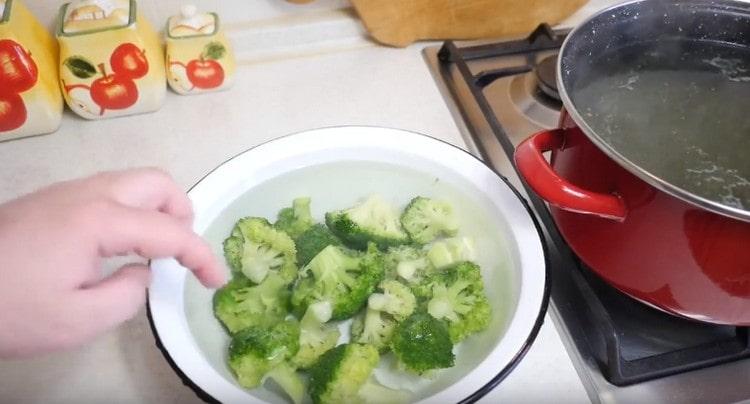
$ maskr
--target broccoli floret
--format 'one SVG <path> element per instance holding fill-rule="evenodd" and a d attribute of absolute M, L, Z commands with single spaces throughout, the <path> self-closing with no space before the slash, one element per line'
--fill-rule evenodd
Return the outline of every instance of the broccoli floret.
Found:
<path fill-rule="evenodd" d="M 284 232 L 274 229 L 266 219 L 262 218 L 251 217 L 241 219 L 235 226 L 229 238 L 224 241 L 224 250 L 227 261 L 234 273 L 241 273 L 253 282 L 257 284 L 261 283 L 270 272 L 278 272 L 288 284 L 294 281 L 297 275 L 296 258 L 296 250 L 293 240 Z"/>
<path fill-rule="evenodd" d="M 296 321 L 286 321 L 277 324 L 271 328 L 257 327 L 246 328 L 234 336 L 229 347 L 229 365 L 240 385 L 246 388 L 257 388 L 267 379 L 272 379 L 279 384 L 295 403 L 301 403 L 304 393 L 304 384 L 293 368 L 286 361 L 295 355 L 299 348 L 300 327 Z"/>
<path fill-rule="evenodd" d="M 387 351 L 393 333 L 398 322 L 409 316 L 416 309 L 416 299 L 409 288 L 395 280 L 384 280 L 378 287 L 379 293 L 374 293 L 369 297 L 367 309 L 355 318 L 351 326 L 352 341 L 373 345 L 381 352 Z"/>
<path fill-rule="evenodd" d="M 417 311 L 397 326 L 391 341 L 391 348 L 401 364 L 411 371 L 421 374 L 429 370 L 452 367 L 455 359 L 452 349 L 453 345 L 445 323 L 436 319 L 427 313 Z"/>
<path fill-rule="evenodd" d="M 224 240 L 223 245 L 224 256 L 233 274 L 241 274 L 242 265 L 241 261 L 243 248 L 244 238 L 237 223 L 233 229 L 229 237 Z"/>
<path fill-rule="evenodd" d="M 351 325 L 351 340 L 354 342 L 371 345 L 378 349 L 382 353 L 388 350 L 392 336 L 397 324 L 395 319 L 386 313 L 368 307 L 364 312 L 357 315 L 354 319 Z"/>
<path fill-rule="evenodd" d="M 351 317 L 359 311 L 384 275 L 383 257 L 372 244 L 365 253 L 349 250 L 343 247 L 335 246 L 328 246 L 315 256 L 303 270 L 300 279 L 293 288 L 292 305 L 295 313 L 298 317 L 305 312 L 308 306 L 317 301 L 330 301 L 333 306 L 332 320 L 341 320 Z"/>
<path fill-rule="evenodd" d="M 293 200 L 292 207 L 285 208 L 279 211 L 274 227 L 287 233 L 290 237 L 295 238 L 311 227 L 314 223 L 310 209 L 310 198 L 297 198 Z"/>
<path fill-rule="evenodd" d="M 331 319 L 332 313 L 332 305 L 328 301 L 312 303 L 308 308 L 300 323 L 300 349 L 291 362 L 299 368 L 306 369 L 315 364 L 321 355 L 336 346 L 340 336 L 338 328 L 324 324 Z"/>
<path fill-rule="evenodd" d="M 374 380 L 374 377 L 370 377 L 360 388 L 358 394 L 363 403 L 368 404 L 405 404 L 409 402 L 411 397 L 408 392 L 401 390 L 394 390 L 386 387 Z"/>
<path fill-rule="evenodd" d="M 299 267 L 303 267 L 308 264 L 310 260 L 326 247 L 330 245 L 341 245 L 341 243 L 331 231 L 324 224 L 316 224 L 305 231 L 295 238 L 295 242 L 297 251 L 297 263 Z"/>
<path fill-rule="evenodd" d="M 325 213 L 326 223 L 333 233 L 349 246 L 358 249 L 365 249 L 369 242 L 375 242 L 380 249 L 384 250 L 391 246 L 405 244 L 409 242 L 408 234 L 402 229 L 397 211 L 379 196 L 373 195 L 360 204 L 349 209 Z"/>
<path fill-rule="evenodd" d="M 368 300 L 368 307 L 379 311 L 383 311 L 393 316 L 396 320 L 400 321 L 412 314 L 416 307 L 416 301 L 415 297 L 409 288 L 398 281 L 392 280 L 385 280 L 379 284 L 380 293 L 375 293 L 370 296 Z"/>
<path fill-rule="evenodd" d="M 379 360 L 378 350 L 371 345 L 352 343 L 340 345 L 324 354 L 315 366 L 310 369 L 310 394 L 315 404 L 327 404 L 356 403 L 362 401 L 359 395 L 360 390 L 370 377 Z"/>
<path fill-rule="evenodd" d="M 213 300 L 214 313 L 230 334 L 234 333 L 251 326 L 269 326 L 284 320 L 288 313 L 289 309 L 290 292 L 288 291 L 286 282 L 277 274 L 270 274 L 261 285 L 254 285 L 247 279 L 242 276 L 236 277 L 225 286 L 216 291 Z"/>
<path fill-rule="evenodd" d="M 427 253 L 427 257 L 432 265 L 437 269 L 443 269 L 463 261 L 472 261 L 476 259 L 476 250 L 474 242 L 471 238 L 465 237 L 457 237 L 437 241 L 430 246 Z"/>
<path fill-rule="evenodd" d="M 409 235 L 412 241 L 421 244 L 425 244 L 432 241 L 440 236 L 455 236 L 458 231 L 458 224 L 453 212 L 452 207 L 446 202 L 419 196 L 411 200 L 405 209 L 401 217 L 401 223 L 404 229 Z"/>
<path fill-rule="evenodd" d="M 418 283 L 425 275 L 434 271 L 434 268 L 431 263 L 427 258 L 425 249 L 420 248 L 416 248 L 412 246 L 405 245 L 390 248 L 385 255 L 386 278 L 391 279 L 404 279 L 408 284 Z"/>
<path fill-rule="evenodd" d="M 458 343 L 470 335 L 484 330 L 488 327 L 491 316 L 491 308 L 488 300 L 484 292 L 484 286 L 479 265 L 469 262 L 463 262 L 431 276 L 414 289 L 415 294 L 422 300 L 427 302 L 427 310 L 435 318 L 447 321 L 451 339 L 454 343 Z"/>

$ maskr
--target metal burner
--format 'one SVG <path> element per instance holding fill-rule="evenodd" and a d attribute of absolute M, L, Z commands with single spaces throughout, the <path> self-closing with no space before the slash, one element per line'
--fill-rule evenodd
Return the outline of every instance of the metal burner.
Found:
<path fill-rule="evenodd" d="M 557 80 L 556 67 L 558 55 L 556 54 L 544 58 L 544 59 L 537 63 L 535 70 L 539 88 L 544 94 L 558 101 L 561 101 L 557 88 Z"/>

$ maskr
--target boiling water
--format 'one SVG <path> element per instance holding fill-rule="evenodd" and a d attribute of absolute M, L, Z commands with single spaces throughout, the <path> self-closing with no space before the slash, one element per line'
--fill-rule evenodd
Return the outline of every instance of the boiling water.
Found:
<path fill-rule="evenodd" d="M 750 84 L 750 48 L 722 47 L 714 43 L 663 41 L 658 43 L 641 44 L 612 52 L 595 61 L 590 75 L 581 78 L 574 86 L 571 97 L 580 114 L 598 136 L 623 157 L 655 176 L 693 194 L 736 208 L 750 210 Z"/>

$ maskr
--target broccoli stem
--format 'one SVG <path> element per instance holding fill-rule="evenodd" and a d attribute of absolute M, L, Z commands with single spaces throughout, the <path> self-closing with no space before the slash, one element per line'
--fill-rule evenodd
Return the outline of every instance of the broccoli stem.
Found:
<path fill-rule="evenodd" d="M 293 368 L 284 362 L 277 366 L 266 374 L 266 378 L 272 380 L 281 387 L 284 391 L 292 400 L 294 404 L 301 404 L 304 398 L 305 390 L 305 385 L 300 377 Z"/>
<path fill-rule="evenodd" d="M 371 378 L 363 384 L 358 393 L 359 397 L 367 404 L 405 404 L 409 402 L 410 394 L 402 390 L 394 390 L 386 387 L 373 380 Z"/>

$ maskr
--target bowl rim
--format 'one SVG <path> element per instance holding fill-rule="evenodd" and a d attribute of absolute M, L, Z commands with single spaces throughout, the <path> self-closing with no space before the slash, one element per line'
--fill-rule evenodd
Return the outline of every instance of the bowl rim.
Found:
<path fill-rule="evenodd" d="M 489 170 L 507 186 L 526 211 L 533 224 L 542 250 L 544 266 L 543 277 L 543 287 L 540 306 L 532 327 L 521 346 L 506 365 L 489 381 L 472 393 L 458 402 L 460 404 L 474 403 L 486 395 L 501 383 L 517 366 L 525 356 L 537 338 L 549 307 L 550 297 L 550 262 L 548 249 L 540 223 L 529 203 L 517 189 L 502 175 L 494 168 L 478 157 L 467 150 L 441 139 L 410 130 L 382 126 L 362 125 L 334 125 L 302 130 L 290 133 L 261 142 L 232 156 L 218 164 L 199 179 L 187 190 L 188 194 L 208 177 L 225 165 L 253 150 L 276 141 L 293 137 L 310 132 L 352 129 L 383 130 L 408 133 L 429 140 L 438 142 L 470 157 Z M 172 369 L 184 385 L 188 387 L 203 401 L 209 403 L 220 403 L 222 402 L 204 390 L 181 369 L 167 349 L 159 335 L 153 315 L 151 299 L 151 288 L 148 288 L 146 298 L 146 313 L 149 325 L 155 341 L 156 346 Z M 148 265 L 152 266 L 154 260 L 149 260 Z"/>

